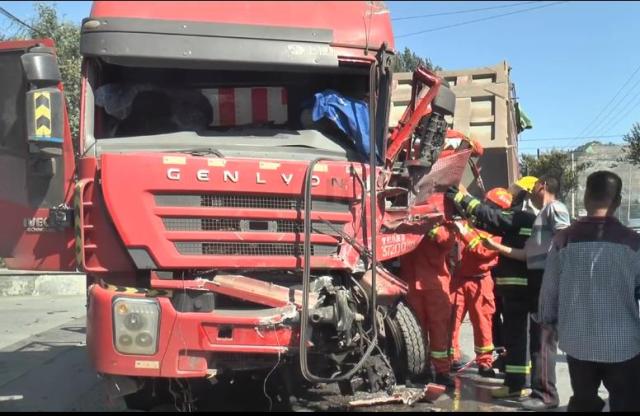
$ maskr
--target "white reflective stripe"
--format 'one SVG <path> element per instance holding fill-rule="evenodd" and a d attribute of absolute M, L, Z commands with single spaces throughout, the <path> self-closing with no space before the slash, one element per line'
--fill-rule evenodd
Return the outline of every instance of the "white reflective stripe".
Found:
<path fill-rule="evenodd" d="M 242 125 L 251 124 L 253 119 L 252 102 L 252 88 L 234 88 L 235 102 L 234 100 L 235 108 L 235 125 Z"/>
<path fill-rule="evenodd" d="M 285 93 L 284 88 L 280 87 L 267 87 L 268 113 L 268 119 L 276 124 L 282 124 L 286 123 L 288 119 L 287 108 L 287 103 L 283 101 L 283 96 Z"/>

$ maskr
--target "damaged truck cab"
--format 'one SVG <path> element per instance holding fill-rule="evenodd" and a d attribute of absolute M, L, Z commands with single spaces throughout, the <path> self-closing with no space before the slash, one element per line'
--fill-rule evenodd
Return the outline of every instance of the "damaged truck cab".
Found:
<path fill-rule="evenodd" d="M 0 247 L 9 267 L 44 270 L 80 270 L 87 274 L 87 347 L 96 371 L 124 385 L 130 404 L 158 380 L 201 380 L 249 371 L 269 371 L 281 356 L 290 381 L 301 377 L 312 383 L 338 382 L 344 394 L 358 389 L 381 390 L 425 371 L 427 346 L 414 314 L 403 301 L 408 285 L 392 274 L 395 259 L 415 249 L 428 229 L 445 215 L 443 189 L 459 182 L 471 150 L 461 148 L 448 157 L 439 158 L 447 127 L 444 117 L 453 114 L 455 97 L 436 75 L 420 67 L 415 73 L 410 103 L 398 126 L 390 131 L 388 125 L 392 79 L 393 38 L 389 13 L 382 2 L 195 2 L 97 2 L 83 22 L 80 49 L 83 56 L 79 137 L 71 139 L 53 44 L 50 40 L 0 43 L 1 83 L 8 88 L 1 111 L 10 116 L 0 125 L 0 211 L 7 234 Z M 26 112 L 9 114 L 9 103 Z"/>

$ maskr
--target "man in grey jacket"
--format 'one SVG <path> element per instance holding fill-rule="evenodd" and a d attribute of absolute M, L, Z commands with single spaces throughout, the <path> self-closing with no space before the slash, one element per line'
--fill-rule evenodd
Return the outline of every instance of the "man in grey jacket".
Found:
<path fill-rule="evenodd" d="M 601 411 L 605 404 L 597 394 L 601 381 L 608 390 L 611 411 L 640 411 L 640 316 L 638 304 L 640 293 L 640 235 L 621 224 L 613 215 L 620 204 L 622 184 L 620 177 L 610 171 L 598 171 L 588 176 L 584 202 L 588 215 L 555 236 L 547 261 L 540 295 L 539 316 L 540 323 L 557 326 L 560 348 L 566 352 L 573 393 L 567 411 Z"/>

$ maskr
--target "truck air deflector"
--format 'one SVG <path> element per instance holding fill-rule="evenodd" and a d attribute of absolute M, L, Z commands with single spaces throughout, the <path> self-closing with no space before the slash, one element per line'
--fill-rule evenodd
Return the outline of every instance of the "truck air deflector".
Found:
<path fill-rule="evenodd" d="M 337 54 L 331 46 L 333 35 L 331 30 L 317 29 L 195 22 L 156 21 L 141 19 L 101 19 L 98 24 L 83 24 L 80 49 L 83 55 L 100 57 L 110 63 L 135 66 L 153 66 L 171 61 L 173 66 L 218 68 L 235 67 L 239 64 L 255 67 L 266 65 L 273 65 L 285 67 L 315 67 L 338 68 Z"/>

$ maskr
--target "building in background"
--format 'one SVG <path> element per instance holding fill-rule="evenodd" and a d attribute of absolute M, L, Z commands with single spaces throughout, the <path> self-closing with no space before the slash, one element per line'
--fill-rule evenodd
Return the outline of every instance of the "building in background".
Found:
<path fill-rule="evenodd" d="M 517 179 L 519 172 L 517 144 L 519 131 L 530 126 L 530 122 L 525 117 L 521 117 L 516 99 L 515 88 L 509 77 L 510 68 L 507 61 L 492 66 L 450 71 L 441 71 L 437 74 L 446 80 L 456 96 L 455 116 L 447 119 L 450 127 L 480 142 L 486 151 L 479 161 L 483 181 L 487 189 L 498 186 L 507 187 Z M 396 73 L 394 77 L 394 87 L 390 123 L 393 127 L 410 101 L 412 73 Z M 470 171 L 463 178 L 463 182 L 473 194 L 478 191 Z"/>

